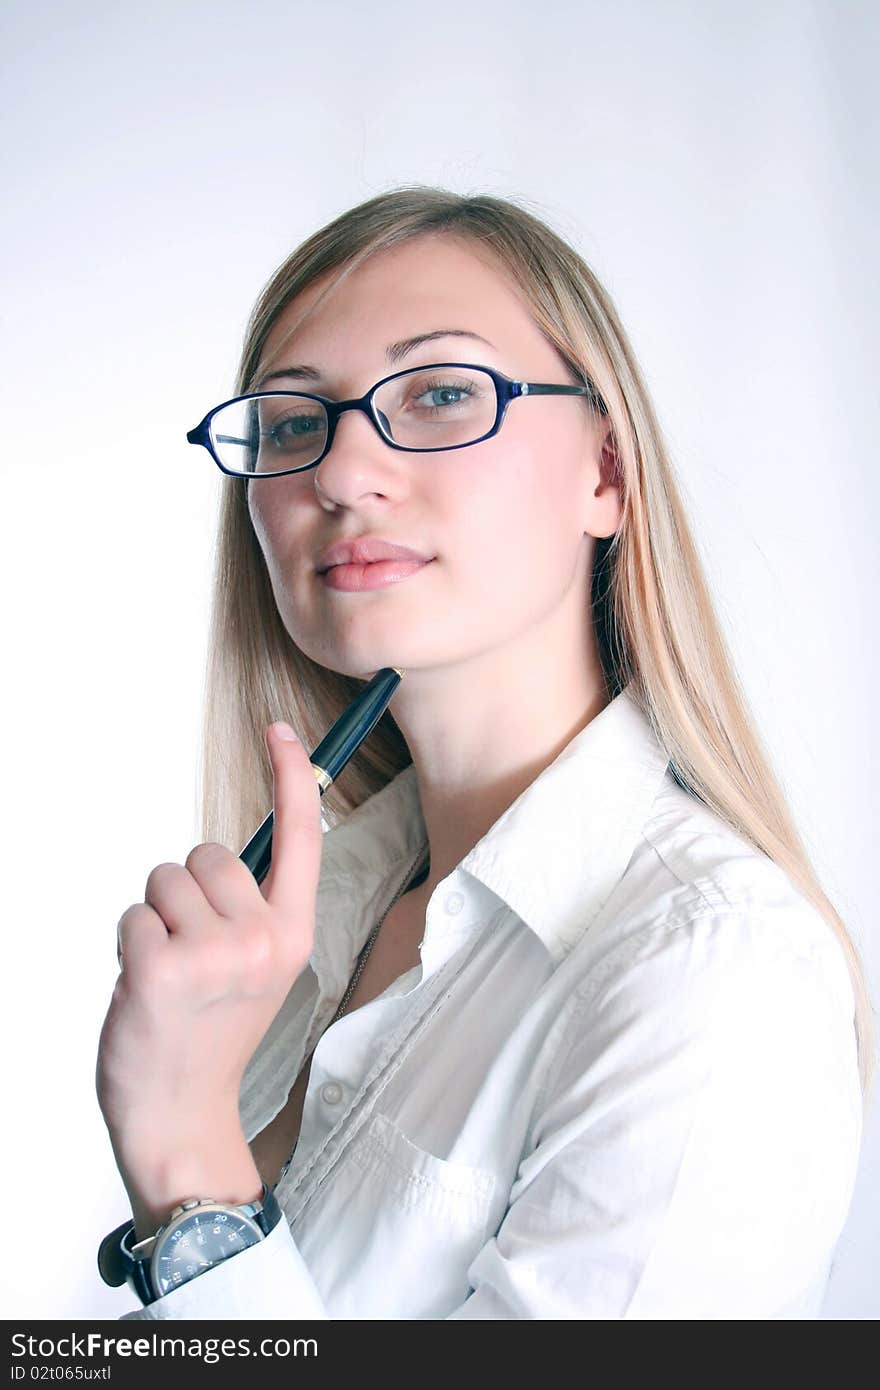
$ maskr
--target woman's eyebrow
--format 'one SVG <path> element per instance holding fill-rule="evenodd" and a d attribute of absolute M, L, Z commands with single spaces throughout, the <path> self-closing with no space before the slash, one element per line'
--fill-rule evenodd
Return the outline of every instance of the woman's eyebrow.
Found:
<path fill-rule="evenodd" d="M 440 329 L 417 335 L 389 344 L 386 349 L 386 357 L 389 364 L 396 365 L 409 353 L 424 343 L 438 338 L 455 336 L 471 338 L 484 344 L 495 350 L 493 344 L 479 334 L 460 329 Z M 262 377 L 254 389 L 259 390 L 268 382 L 281 378 L 297 377 L 312 381 L 320 381 L 323 374 L 315 367 L 304 364 L 296 364 L 272 372 Z"/>

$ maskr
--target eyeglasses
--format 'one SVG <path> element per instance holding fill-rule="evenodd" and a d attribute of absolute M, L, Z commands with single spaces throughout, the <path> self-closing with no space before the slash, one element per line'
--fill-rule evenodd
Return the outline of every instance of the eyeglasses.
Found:
<path fill-rule="evenodd" d="M 315 468 L 331 449 L 340 414 L 351 409 L 365 413 L 388 446 L 409 452 L 435 452 L 467 447 L 494 436 L 501 427 L 511 400 L 532 395 L 587 395 L 600 415 L 608 411 L 594 384 L 576 385 L 515 381 L 490 368 L 455 362 L 408 369 L 382 379 L 360 398 L 338 402 L 314 394 L 284 391 L 255 392 L 228 400 L 213 408 L 187 435 L 188 442 L 206 448 L 219 468 L 229 476 L 248 478 L 289 474 Z"/>

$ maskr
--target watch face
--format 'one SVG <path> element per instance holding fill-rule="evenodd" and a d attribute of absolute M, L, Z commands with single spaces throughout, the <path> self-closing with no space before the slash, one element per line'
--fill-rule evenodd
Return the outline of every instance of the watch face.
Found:
<path fill-rule="evenodd" d="M 181 1218 L 177 1218 L 155 1247 L 151 1261 L 151 1273 L 157 1296 L 162 1296 L 219 1263 L 253 1245 L 264 1237 L 256 1223 L 246 1216 L 221 1207 L 207 1206 L 194 1209 Z"/>

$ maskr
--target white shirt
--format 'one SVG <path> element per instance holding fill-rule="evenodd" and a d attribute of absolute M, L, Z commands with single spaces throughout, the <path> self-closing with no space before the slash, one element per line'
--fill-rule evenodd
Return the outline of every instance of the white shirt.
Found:
<path fill-rule="evenodd" d="M 862 1128 L 852 989 L 842 950 L 828 925 L 781 871 L 676 782 L 650 724 L 627 688 L 579 732 L 432 892 L 417 967 L 328 1029 L 364 943 L 427 838 L 412 765 L 324 836 L 314 952 L 247 1068 L 240 1091 L 240 1117 L 248 1142 L 278 1113 L 317 1037 L 295 1158 L 275 1189 L 285 1217 L 267 1238 L 121 1320 L 258 1318 L 393 1319 L 757 1319 L 817 1317 L 856 1179 Z"/>

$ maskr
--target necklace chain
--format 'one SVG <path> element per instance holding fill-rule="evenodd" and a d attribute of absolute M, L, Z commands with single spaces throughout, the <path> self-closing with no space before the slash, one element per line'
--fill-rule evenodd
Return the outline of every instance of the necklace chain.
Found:
<path fill-rule="evenodd" d="M 423 867 L 424 871 L 418 878 L 414 878 L 415 871 L 424 853 L 424 848 L 420 848 L 415 858 L 409 867 L 398 890 L 373 928 L 359 955 L 357 964 L 348 986 L 333 1017 L 327 1027 L 328 1028 L 341 1017 L 348 1005 L 377 938 L 380 929 L 391 909 L 410 887 L 416 886 L 423 881 L 429 869 L 429 859 Z M 295 1154 L 298 1140 L 281 1170 L 275 1185 L 276 1188 L 286 1173 Z M 309 1055 L 313 1055 L 315 1047 Z"/>
<path fill-rule="evenodd" d="M 416 886 L 413 875 L 423 852 L 421 848 L 409 868 L 401 886 L 372 930 L 359 956 L 357 965 L 338 1008 L 330 1023 L 334 1022 L 340 1017 L 347 1007 L 382 925 L 391 909 L 410 887 Z"/>

